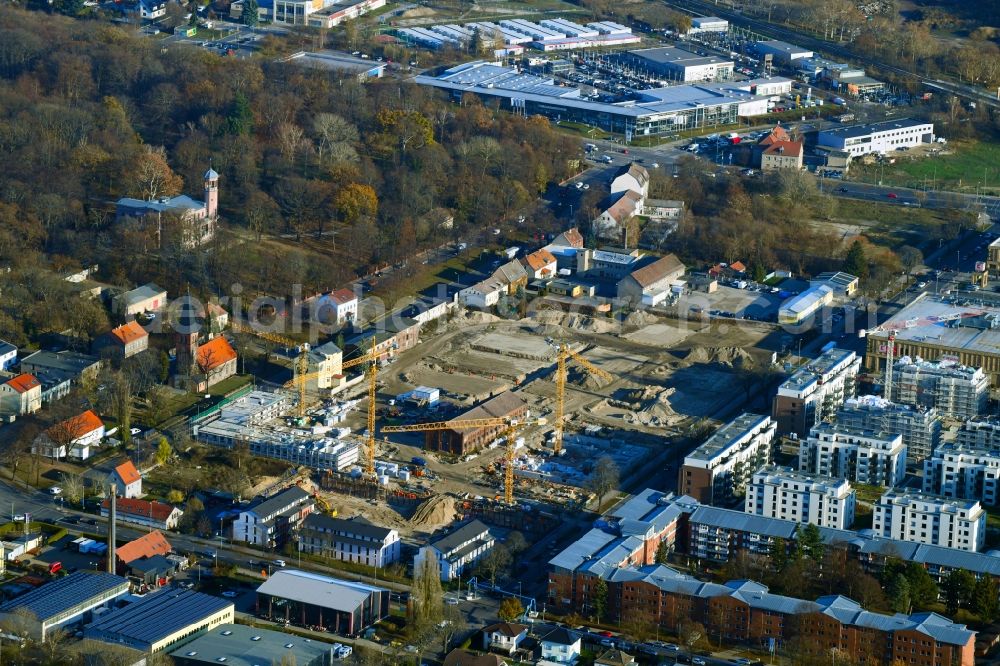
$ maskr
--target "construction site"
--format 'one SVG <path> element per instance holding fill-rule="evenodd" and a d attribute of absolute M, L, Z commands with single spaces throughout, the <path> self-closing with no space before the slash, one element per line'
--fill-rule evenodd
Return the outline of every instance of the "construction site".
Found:
<path fill-rule="evenodd" d="M 333 397 L 313 381 L 289 381 L 282 401 L 247 395 L 195 427 L 198 439 L 222 447 L 246 444 L 253 452 L 317 469 L 313 479 L 323 501 L 342 515 L 360 515 L 413 538 L 467 517 L 477 517 L 493 524 L 528 531 L 546 531 L 555 519 L 548 507 L 586 506 L 594 497 L 590 481 L 596 462 L 609 457 L 616 465 L 622 485 L 664 472 L 675 442 L 696 422 L 720 421 L 745 406 L 747 374 L 757 363 L 753 348 L 772 331 L 768 325 L 748 321 L 737 327 L 716 322 L 670 320 L 635 312 L 623 321 L 540 310 L 521 320 L 502 319 L 485 313 L 461 311 L 433 332 L 423 332 L 418 346 L 373 363 L 374 353 L 343 359 L 343 366 L 361 374 Z M 761 351 L 756 358 L 769 360 L 770 353 Z"/>

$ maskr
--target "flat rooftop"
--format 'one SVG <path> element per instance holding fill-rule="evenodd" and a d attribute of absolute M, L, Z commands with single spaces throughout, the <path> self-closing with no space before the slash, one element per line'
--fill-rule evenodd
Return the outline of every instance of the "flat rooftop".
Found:
<path fill-rule="evenodd" d="M 853 138 L 865 136 L 882 132 L 911 128 L 932 124 L 926 121 L 906 118 L 906 119 L 891 120 L 867 125 L 856 125 L 847 127 L 830 129 L 822 131 L 821 134 L 849 138 Z"/>
<path fill-rule="evenodd" d="M 333 51 L 318 51 L 314 52 L 298 52 L 289 57 L 284 61 L 299 64 L 307 65 L 330 70 L 355 72 L 361 74 L 384 68 L 385 63 L 355 57 L 344 53 Z M 344 7 L 334 6 L 326 9 L 340 11 Z"/>
<path fill-rule="evenodd" d="M 127 644 L 154 643 L 206 618 L 233 607 L 232 601 L 215 596 L 178 588 L 167 588 L 160 591 L 149 594 L 136 601 L 102 616 L 86 629 L 86 636 L 102 640 L 122 640 Z"/>
<path fill-rule="evenodd" d="M 317 666 L 322 663 L 332 644 L 303 638 L 289 634 L 260 628 L 234 624 L 223 624 L 170 653 L 181 664 L 224 664 L 228 666 L 258 666 L 283 663 L 293 663 L 299 666 Z"/>
<path fill-rule="evenodd" d="M 583 97 L 579 88 L 568 86 L 555 86 L 553 79 L 521 73 L 514 69 L 479 61 L 475 61 L 451 68 L 437 76 L 419 75 L 413 79 L 416 83 L 462 93 L 469 92 L 496 97 L 521 99 L 532 102 L 638 118 L 696 110 L 700 107 L 716 107 L 762 100 L 768 96 L 751 94 L 748 82 L 701 83 L 681 85 L 638 91 L 641 99 L 615 103 L 595 102 Z"/>
<path fill-rule="evenodd" d="M 675 47 L 659 47 L 659 48 L 638 49 L 629 52 L 632 56 L 646 60 L 654 63 L 690 67 L 714 64 L 723 64 L 734 65 L 733 61 L 713 56 L 702 56 L 687 50 Z"/>
<path fill-rule="evenodd" d="M 824 475 L 808 472 L 795 470 L 794 468 L 770 464 L 761 468 L 753 474 L 754 483 L 762 482 L 769 483 L 779 483 L 783 481 L 803 483 L 814 487 L 818 486 L 827 489 L 836 489 L 847 483 L 849 487 L 849 482 L 842 478 L 833 478 Z"/>
<path fill-rule="evenodd" d="M 887 338 L 891 329 L 896 330 L 896 340 L 930 345 L 941 348 L 991 355 L 1000 355 L 1000 305 L 961 298 L 948 297 L 944 298 L 926 294 L 899 311 L 892 320 L 882 325 L 879 330 L 868 331 L 868 337 Z"/>
<path fill-rule="evenodd" d="M 744 413 L 724 425 L 720 428 L 703 443 L 687 455 L 686 458 L 709 461 L 718 457 L 731 447 L 741 445 L 742 441 L 753 432 L 761 428 L 769 420 L 769 416 L 750 413 Z"/>

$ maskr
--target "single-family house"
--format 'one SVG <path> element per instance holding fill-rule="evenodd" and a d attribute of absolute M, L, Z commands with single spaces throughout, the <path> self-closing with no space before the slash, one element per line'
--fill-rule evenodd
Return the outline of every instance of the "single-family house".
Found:
<path fill-rule="evenodd" d="M 461 648 L 457 648 L 450 651 L 443 661 L 443 666 L 507 666 L 508 662 L 498 655 L 494 654 L 483 654 L 472 652 Z"/>
<path fill-rule="evenodd" d="M 358 309 L 358 298 L 352 290 L 343 288 L 318 296 L 310 305 L 311 310 L 310 319 L 323 324 L 336 325 L 347 323 L 356 320 Z"/>
<path fill-rule="evenodd" d="M 648 196 L 649 174 L 647 170 L 639 164 L 631 163 L 620 168 L 615 174 L 610 185 L 610 192 L 613 194 L 630 191 L 636 192 L 643 197 Z"/>
<path fill-rule="evenodd" d="M 617 649 L 608 649 L 599 654 L 594 661 L 594 666 L 633 666 L 637 663 L 635 657 Z"/>
<path fill-rule="evenodd" d="M 218 335 L 229 326 L 230 316 L 228 311 L 217 303 L 213 302 L 209 302 L 206 306 L 206 313 L 210 322 L 210 331 L 212 335 Z"/>
<path fill-rule="evenodd" d="M 310 348 L 308 352 L 309 372 L 316 375 L 317 389 L 331 389 L 340 388 L 344 383 L 345 379 L 342 367 L 342 351 L 332 340 L 321 345 Z"/>
<path fill-rule="evenodd" d="M 148 333 L 138 322 L 133 320 L 108 332 L 97 337 L 94 341 L 92 347 L 92 352 L 99 357 L 108 357 L 120 362 L 139 353 L 148 349 L 149 339 Z"/>
<path fill-rule="evenodd" d="M 403 311 L 403 316 L 410 318 L 422 324 L 441 318 L 454 308 L 457 303 L 457 293 L 450 297 L 442 295 L 432 295 L 424 296 L 414 302 Z"/>
<path fill-rule="evenodd" d="M 509 295 L 513 295 L 517 293 L 518 289 L 522 289 L 527 286 L 528 280 L 528 273 L 522 263 L 516 260 L 512 260 L 502 265 L 492 274 L 492 278 L 506 286 L 506 291 Z"/>
<path fill-rule="evenodd" d="M 593 231 L 596 236 L 608 238 L 619 238 L 625 225 L 635 216 L 641 214 L 644 196 L 633 190 L 628 190 L 623 192 L 613 194 L 607 198 L 602 206 L 602 211 L 592 222 Z"/>
<path fill-rule="evenodd" d="M 114 467 L 108 475 L 106 483 L 108 485 L 115 484 L 119 496 L 127 498 L 137 498 L 142 496 L 142 477 L 137 469 L 131 460 L 126 460 Z"/>
<path fill-rule="evenodd" d="M 584 238 L 577 228 L 572 228 L 554 237 L 550 245 L 558 247 L 567 247 L 581 250 L 584 246 Z"/>
<path fill-rule="evenodd" d="M 162 530 L 171 530 L 176 528 L 183 514 L 182 510 L 174 506 L 156 501 L 149 501 L 133 498 L 119 498 L 116 502 L 118 521 L 144 526 Z M 108 517 L 110 510 L 110 499 L 104 499 L 101 505 L 101 516 Z"/>
<path fill-rule="evenodd" d="M 71 458 L 79 460 L 85 460 L 90 457 L 92 448 L 98 447 L 105 434 L 104 422 L 90 409 L 78 415 L 65 420 L 52 426 L 38 436 L 32 444 L 32 453 L 54 459 Z"/>
<path fill-rule="evenodd" d="M 5 414 L 22 415 L 33 413 L 39 410 L 42 404 L 42 384 L 33 374 L 23 373 L 12 378 L 0 385 L 0 411 Z"/>
<path fill-rule="evenodd" d="M 580 656 L 582 648 L 582 638 L 580 634 L 562 627 L 557 627 L 543 636 L 540 641 L 541 659 L 562 664 L 574 664 Z"/>
<path fill-rule="evenodd" d="M 789 168 L 794 169 L 801 169 L 803 165 L 803 157 L 804 153 L 803 142 L 793 140 L 787 130 L 779 124 L 766 136 L 758 142 L 754 149 L 757 165 L 763 171 Z"/>
<path fill-rule="evenodd" d="M 113 298 L 113 309 L 120 316 L 127 317 L 149 312 L 154 314 L 167 306 L 167 292 L 152 282 L 125 292 Z"/>
<path fill-rule="evenodd" d="M 546 249 L 542 248 L 528 255 L 524 258 L 523 263 L 529 275 L 535 279 L 545 279 L 554 277 L 557 270 L 557 263 L 554 255 Z"/>
<path fill-rule="evenodd" d="M 487 309 L 492 307 L 498 303 L 502 294 L 506 291 L 506 285 L 502 282 L 492 277 L 463 289 L 459 293 L 459 299 L 461 303 L 467 307 L 471 307 L 483 309 Z"/>
<path fill-rule="evenodd" d="M 668 254 L 632 272 L 619 281 L 617 288 L 617 294 L 619 299 L 627 300 L 637 305 L 642 305 L 648 307 L 654 307 L 665 301 L 670 294 L 672 283 L 679 279 L 684 274 L 685 266 L 674 254 Z"/>
<path fill-rule="evenodd" d="M 488 626 L 483 629 L 483 650 L 501 652 L 512 656 L 520 647 L 527 635 L 528 629 L 526 625 L 504 622 L 499 622 Z"/>
<path fill-rule="evenodd" d="M 147 20 L 157 19 L 166 15 L 166 0 L 138 0 L 136 7 L 141 18 Z"/>
<path fill-rule="evenodd" d="M 642 211 L 642 215 L 649 218 L 654 221 L 671 221 L 678 220 L 684 215 L 685 205 L 683 201 L 677 200 L 651 199 L 648 198 L 643 201 Z"/>
<path fill-rule="evenodd" d="M 0 371 L 5 371 L 12 367 L 16 364 L 17 358 L 17 346 L 2 340 L 0 340 Z"/>
<path fill-rule="evenodd" d="M 463 571 L 472 567 L 495 546 L 496 540 L 488 527 L 479 520 L 473 520 L 468 523 L 439 538 L 434 539 L 418 550 L 414 558 L 413 566 L 415 572 L 419 571 L 425 559 L 432 558 L 437 561 L 442 581 L 449 581 L 461 575 Z"/>
<path fill-rule="evenodd" d="M 154 530 L 146 534 L 116 548 L 115 554 L 116 558 L 116 570 L 122 573 L 131 565 L 138 560 L 152 558 L 158 556 L 164 557 L 172 552 L 172 547 L 162 533 L 158 530 Z"/>

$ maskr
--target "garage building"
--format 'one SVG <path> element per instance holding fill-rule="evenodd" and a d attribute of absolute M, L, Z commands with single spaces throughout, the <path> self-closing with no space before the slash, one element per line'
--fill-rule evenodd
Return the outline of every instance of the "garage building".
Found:
<path fill-rule="evenodd" d="M 284 620 L 302 625 L 314 625 L 345 636 L 356 636 L 368 627 L 388 616 L 390 596 L 389 590 L 351 581 L 346 581 L 299 570 L 289 569 L 277 571 L 257 589 L 257 610 L 259 615 L 276 620 Z"/>

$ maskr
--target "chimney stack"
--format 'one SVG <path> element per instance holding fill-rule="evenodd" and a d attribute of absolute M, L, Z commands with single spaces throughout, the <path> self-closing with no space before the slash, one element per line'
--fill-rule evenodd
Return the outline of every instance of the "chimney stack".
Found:
<path fill-rule="evenodd" d="M 107 560 L 107 573 L 116 574 L 116 514 L 117 484 L 113 483 L 110 486 L 110 500 L 109 523 L 108 531 L 109 537 Z"/>

